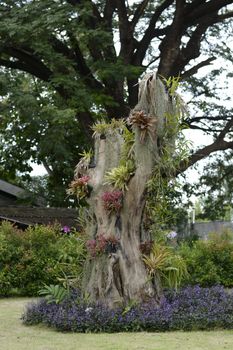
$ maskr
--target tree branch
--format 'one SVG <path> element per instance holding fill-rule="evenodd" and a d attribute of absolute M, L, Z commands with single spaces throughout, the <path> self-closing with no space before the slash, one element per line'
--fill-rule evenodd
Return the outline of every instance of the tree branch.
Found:
<path fill-rule="evenodd" d="M 217 19 L 218 22 L 222 22 L 223 20 L 233 18 L 233 11 L 229 11 L 228 13 L 224 14 L 218 16 Z"/>
<path fill-rule="evenodd" d="M 199 161 L 205 158 L 211 154 L 215 152 L 229 149 L 233 149 L 233 141 L 228 142 L 223 139 L 233 126 L 233 119 L 229 120 L 223 129 L 219 134 L 215 141 L 211 144 L 206 146 L 201 149 L 197 150 L 196 152 L 180 163 L 179 170 L 178 170 L 176 175 L 177 175 L 185 171 L 185 170 Z"/>
<path fill-rule="evenodd" d="M 173 0 L 165 0 L 161 5 L 157 7 L 153 15 L 143 37 L 137 46 L 137 50 L 133 58 L 133 63 L 138 65 L 142 64 L 142 62 L 144 58 L 152 39 L 154 38 L 156 34 L 155 30 L 155 26 L 159 18 L 163 12 L 165 10 L 175 1 Z"/>
<path fill-rule="evenodd" d="M 17 61 L 12 61 L 4 59 L 0 59 L 0 65 L 1 65 L 8 68 L 17 69 L 24 71 L 33 75 L 44 81 L 48 82 L 51 79 L 52 75 L 52 71 L 46 66 L 35 56 L 29 53 L 24 50 L 21 50 L 17 48 L 8 47 L 8 48 L 1 49 L 2 53 L 6 53 L 8 55 L 17 59 Z"/>
<path fill-rule="evenodd" d="M 225 115 L 223 116 L 206 116 L 194 117 L 190 119 L 188 117 L 184 122 L 184 123 L 190 125 L 194 122 L 199 122 L 203 120 L 212 121 L 228 121 L 230 118 L 230 121 L 233 117 L 232 115 Z"/>
<path fill-rule="evenodd" d="M 189 26 L 193 24 L 197 23 L 204 17 L 209 16 L 214 14 L 217 15 L 218 11 L 224 7 L 230 4 L 232 4 L 232 0 L 211 0 L 213 1 L 203 2 L 199 4 L 201 5 L 193 7 L 192 4 L 186 6 L 185 17 L 185 23 Z"/>
<path fill-rule="evenodd" d="M 88 67 L 84 58 L 78 42 L 77 40 L 71 32 L 68 32 L 69 39 L 75 56 L 74 59 L 75 65 L 80 75 L 85 81 L 89 87 L 89 88 L 98 90 L 103 90 L 103 85 L 93 76 L 92 72 L 89 67 Z"/>
<path fill-rule="evenodd" d="M 173 21 L 169 29 L 168 33 L 162 42 L 159 47 L 161 54 L 161 58 L 160 63 L 158 69 L 158 73 L 166 78 L 170 76 L 171 69 L 174 65 L 174 63 L 179 55 L 180 51 L 181 38 L 183 33 L 184 27 L 184 20 L 185 0 L 176 0 L 176 8 Z"/>
<path fill-rule="evenodd" d="M 104 9 L 103 14 L 103 25 L 104 27 L 111 36 L 111 46 L 110 44 L 106 47 L 103 48 L 104 54 L 105 59 L 107 60 L 111 59 L 114 62 L 116 62 L 116 52 L 114 44 L 113 25 L 112 20 L 113 22 L 113 15 L 116 8 L 116 4 L 115 0 L 106 0 Z"/>
<path fill-rule="evenodd" d="M 230 120 L 229 120 L 223 129 L 218 136 L 216 140 L 216 141 L 223 140 L 226 135 L 230 130 L 233 126 L 233 118 Z"/>
<path fill-rule="evenodd" d="M 125 0 L 116 0 L 117 7 L 119 20 L 119 27 L 120 39 L 121 47 L 119 56 L 123 57 L 124 60 L 126 64 L 130 63 L 130 58 L 132 55 L 134 48 L 134 43 L 133 32 L 131 29 L 130 24 L 128 20 L 127 10 L 125 2 Z"/>
<path fill-rule="evenodd" d="M 211 57 L 207 59 L 206 60 L 201 62 L 198 64 L 187 70 L 182 74 L 181 75 L 181 79 L 184 80 L 192 76 L 197 73 L 199 69 L 205 66 L 212 64 L 212 60 L 213 61 L 217 58 L 213 57 Z"/>
<path fill-rule="evenodd" d="M 47 172 L 47 173 L 51 178 L 53 175 L 53 171 L 49 166 L 46 160 L 45 160 L 42 162 L 44 167 Z"/>
<path fill-rule="evenodd" d="M 112 19 L 114 11 L 116 8 L 116 2 L 113 0 L 106 0 L 104 9 L 103 14 L 104 12 L 104 19 L 106 22 L 108 26 L 109 29 L 110 27 L 112 31 Z"/>
<path fill-rule="evenodd" d="M 146 8 L 148 4 L 149 0 L 142 0 L 142 1 L 138 6 L 136 9 L 136 10 L 133 17 L 132 21 L 130 22 L 132 30 L 134 30 L 136 26 L 144 12 L 144 11 Z"/>
<path fill-rule="evenodd" d="M 187 160 L 181 162 L 179 169 L 176 175 L 177 175 L 183 172 L 196 163 L 201 160 L 205 158 L 211 154 L 218 151 L 221 151 L 229 149 L 233 149 L 233 142 L 228 142 L 223 140 L 219 140 L 221 141 L 215 142 L 203 148 L 196 151 L 196 153 L 195 153 L 188 158 L 188 162 Z"/>

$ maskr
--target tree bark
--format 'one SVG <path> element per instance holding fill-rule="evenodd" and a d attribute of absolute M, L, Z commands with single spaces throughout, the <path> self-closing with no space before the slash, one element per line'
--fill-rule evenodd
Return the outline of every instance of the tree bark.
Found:
<path fill-rule="evenodd" d="M 109 214 L 104 207 L 102 197 L 103 193 L 114 189 L 106 183 L 105 177 L 106 173 L 118 166 L 121 160 L 121 153 L 124 140 L 119 130 L 109 130 L 104 137 L 96 136 L 95 141 L 95 168 L 87 169 L 85 173 L 90 177 L 89 184 L 92 188 L 88 202 L 90 206 L 89 211 L 90 220 L 86 228 L 88 236 L 94 240 L 101 236 L 106 238 L 114 236 L 119 241 L 113 251 L 105 251 L 98 255 L 88 258 L 85 267 L 82 288 L 84 293 L 88 293 L 93 301 L 101 301 L 111 307 L 133 300 L 144 301 L 153 298 L 159 302 L 160 298 L 160 288 L 158 279 L 152 281 L 148 276 L 140 250 L 140 243 L 142 238 L 143 220 L 143 213 L 145 205 L 148 180 L 152 177 L 154 167 L 159 158 L 159 146 L 162 142 L 166 121 L 166 113 L 174 112 L 174 103 L 166 91 L 161 81 L 157 79 L 155 75 L 147 75 L 143 80 L 139 88 L 139 102 L 131 113 L 143 113 L 152 124 L 142 139 L 143 129 L 133 123 L 133 128 L 135 140 L 134 153 L 135 170 L 131 175 L 123 194 L 122 206 L 119 212 Z"/>

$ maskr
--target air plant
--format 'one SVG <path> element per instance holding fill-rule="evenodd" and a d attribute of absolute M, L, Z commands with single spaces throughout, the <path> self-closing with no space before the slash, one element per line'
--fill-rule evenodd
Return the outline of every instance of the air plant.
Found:
<path fill-rule="evenodd" d="M 121 156 L 122 161 L 123 161 L 130 160 L 128 159 L 134 160 L 135 152 L 135 137 L 133 132 L 131 131 L 126 127 L 123 130 L 123 135 L 124 142 L 122 147 Z"/>
<path fill-rule="evenodd" d="M 148 115 L 142 111 L 133 111 L 131 115 L 129 116 L 128 121 L 129 125 L 132 125 L 136 127 L 140 130 L 141 134 L 140 135 L 140 142 L 143 143 L 147 135 L 148 135 L 153 143 L 154 139 L 154 132 L 156 120 L 155 118 Z"/>
<path fill-rule="evenodd" d="M 76 164 L 74 175 L 75 178 L 80 176 L 80 174 L 84 174 L 87 170 L 91 161 L 91 160 L 93 156 L 93 151 L 90 149 L 89 151 L 85 151 L 79 154 L 82 157 L 77 165 Z"/>
<path fill-rule="evenodd" d="M 88 251 L 91 257 L 94 257 L 99 256 L 105 253 L 111 253 L 116 252 L 117 249 L 119 245 L 119 239 L 113 235 L 105 236 L 104 234 L 100 234 L 94 239 L 88 240 L 86 244 L 87 248 Z"/>
<path fill-rule="evenodd" d="M 143 260 L 148 270 L 150 277 L 152 278 L 155 276 L 161 280 L 163 284 L 169 287 L 177 289 L 181 282 L 184 276 L 188 275 L 186 264 L 183 258 L 177 254 L 174 253 L 171 247 L 156 243 L 154 243 L 152 247 L 151 251 L 149 255 L 143 255 Z"/>
<path fill-rule="evenodd" d="M 165 84 L 167 90 L 170 95 L 170 96 L 174 96 L 175 95 L 180 83 L 180 76 L 174 77 L 175 76 L 171 77 L 170 76 L 167 80 L 165 77 L 161 76 L 162 79 Z"/>
<path fill-rule="evenodd" d="M 118 191 L 116 190 L 114 191 L 107 191 L 103 193 L 101 197 L 105 210 L 110 214 L 114 212 L 119 212 L 122 206 L 122 197 L 123 195 L 122 191 Z"/>
<path fill-rule="evenodd" d="M 105 177 L 106 181 L 105 184 L 112 185 L 116 188 L 122 191 L 126 190 L 128 189 L 127 184 L 129 180 L 133 174 L 134 173 L 134 169 L 130 161 L 125 164 L 112 169 L 108 172 L 106 173 Z"/>
<path fill-rule="evenodd" d="M 94 130 L 93 137 L 104 135 L 105 135 L 110 131 L 114 132 L 115 131 L 118 129 L 123 129 L 125 126 L 125 121 L 122 119 L 117 120 L 113 118 L 111 122 L 112 123 L 108 123 L 104 120 L 97 121 L 92 127 L 93 132 Z"/>
<path fill-rule="evenodd" d="M 88 184 L 88 182 L 90 178 L 90 176 L 86 175 L 76 179 L 71 182 L 67 191 L 67 194 L 70 195 L 76 195 L 79 199 L 83 199 L 84 198 L 88 195 L 90 188 L 90 187 Z"/>

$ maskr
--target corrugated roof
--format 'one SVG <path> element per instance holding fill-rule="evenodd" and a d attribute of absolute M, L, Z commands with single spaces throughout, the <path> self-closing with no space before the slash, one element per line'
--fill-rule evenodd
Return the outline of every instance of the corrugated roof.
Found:
<path fill-rule="evenodd" d="M 11 184 L 5 181 L 0 179 L 0 190 L 7 193 L 12 195 L 18 198 L 22 198 L 26 196 L 27 194 L 27 193 L 24 189 L 17 186 Z"/>
<path fill-rule="evenodd" d="M 0 191 L 12 196 L 16 197 L 17 201 L 19 199 L 25 199 L 30 198 L 30 192 L 18 186 L 11 184 L 8 182 L 0 179 Z M 41 196 L 37 195 L 37 196 L 33 201 L 33 205 L 40 206 L 45 206 L 46 204 L 46 200 Z"/>
<path fill-rule="evenodd" d="M 46 225 L 55 223 L 56 222 L 60 223 L 63 226 L 78 227 L 77 220 L 77 216 L 78 214 L 76 209 L 72 208 L 58 208 L 36 207 L 23 207 L 9 206 L 7 207 L 0 207 L 0 220 L 7 220 L 22 223 L 28 225 L 42 224 Z"/>

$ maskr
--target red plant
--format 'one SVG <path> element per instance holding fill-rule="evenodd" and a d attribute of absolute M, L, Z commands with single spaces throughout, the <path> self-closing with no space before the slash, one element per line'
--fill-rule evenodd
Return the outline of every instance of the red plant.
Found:
<path fill-rule="evenodd" d="M 111 235 L 107 237 L 104 236 L 104 234 L 99 234 L 96 239 L 94 239 L 87 241 L 86 245 L 91 257 L 95 257 L 100 255 L 104 253 L 109 253 L 113 251 L 115 252 L 119 243 L 119 241 L 115 236 Z"/>
<path fill-rule="evenodd" d="M 122 199 L 123 195 L 122 191 L 107 191 L 103 193 L 101 198 L 103 202 L 103 205 L 106 211 L 107 211 L 110 213 L 115 212 L 119 212 L 122 206 Z"/>
<path fill-rule="evenodd" d="M 87 249 L 92 257 L 95 257 L 97 254 L 97 241 L 93 239 L 92 240 L 88 240 L 86 243 L 86 245 Z"/>
<path fill-rule="evenodd" d="M 143 143 L 146 136 L 147 134 L 150 137 L 152 142 L 153 142 L 155 123 L 156 125 L 156 119 L 148 115 L 142 111 L 133 111 L 133 113 L 129 116 L 128 121 L 129 125 L 134 125 L 139 128 L 140 132 L 141 130 L 140 141 Z"/>
<path fill-rule="evenodd" d="M 83 186 L 87 185 L 88 182 L 90 178 L 90 176 L 86 175 L 84 176 L 83 176 L 77 179 L 76 182 L 77 183 L 81 186 Z"/>
<path fill-rule="evenodd" d="M 69 184 L 69 188 L 66 192 L 70 195 L 76 195 L 81 199 L 85 197 L 87 195 L 88 191 L 88 182 L 90 178 L 90 176 L 86 175 L 76 179 Z"/>

